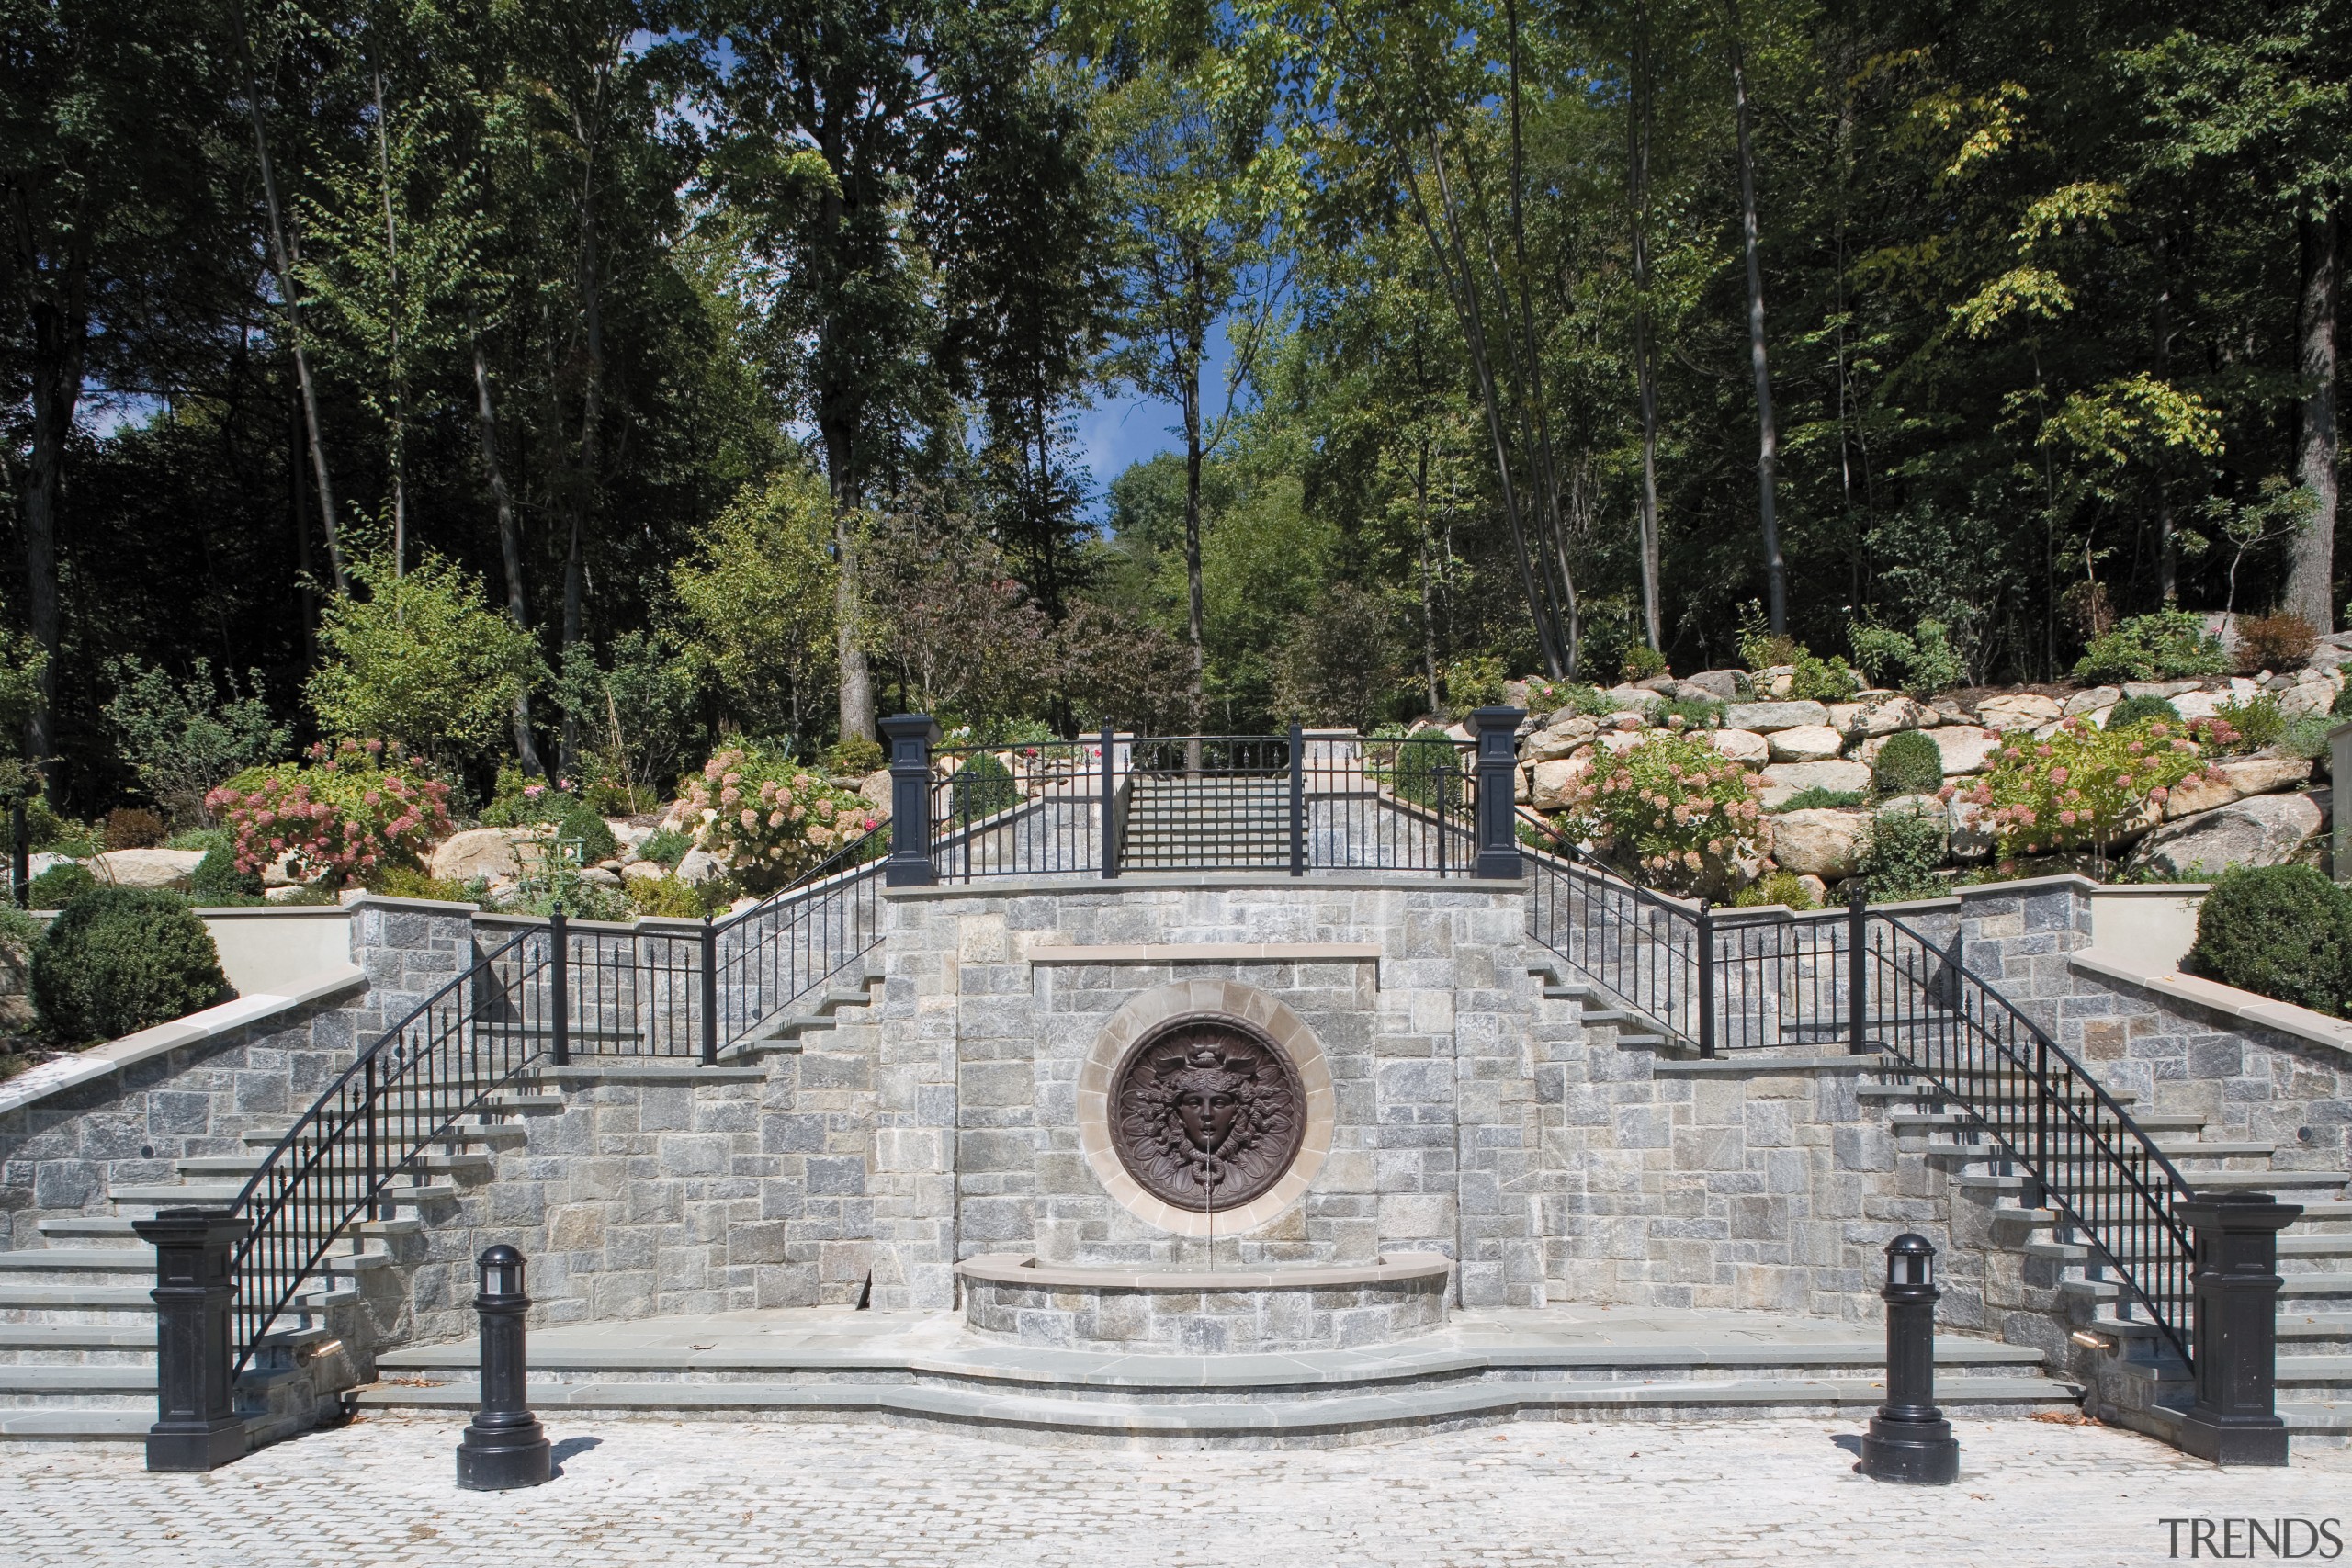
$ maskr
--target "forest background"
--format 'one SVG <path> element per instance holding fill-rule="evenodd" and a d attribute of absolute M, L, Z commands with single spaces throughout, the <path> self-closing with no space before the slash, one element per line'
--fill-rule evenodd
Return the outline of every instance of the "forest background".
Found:
<path fill-rule="evenodd" d="M 1395 0 L 808 0 L 805 2 L 0 0 L 0 453 L 16 543 L 0 700 L 55 800 L 96 811 L 212 745 L 221 773 L 316 736 L 392 736 L 486 792 L 501 765 L 656 793 L 729 734 L 861 755 L 877 713 L 924 709 L 995 739 L 1091 728 L 1253 730 L 1295 719 L 1371 725 L 1493 697 L 1505 672 L 1611 679 L 1656 649 L 1679 671 L 1728 662 L 1745 624 L 1840 653 L 1873 629 L 1941 626 L 1968 681 L 2052 679 L 2115 618 L 2159 608 L 2293 610 L 2329 631 L 2345 596 L 2335 556 L 2341 206 L 2352 164 L 2352 9 L 2312 3 L 1815 4 L 1793 0 L 1395 4 Z M 1135 397 L 1175 410 L 1171 451 L 1113 475 L 1086 472 L 1073 434 L 1089 405 Z"/>

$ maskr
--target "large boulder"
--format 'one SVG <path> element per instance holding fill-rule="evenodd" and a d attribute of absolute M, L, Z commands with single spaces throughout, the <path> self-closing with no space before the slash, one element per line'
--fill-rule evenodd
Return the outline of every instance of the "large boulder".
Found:
<path fill-rule="evenodd" d="M 2055 699 L 2031 693 L 2015 693 L 1990 697 L 1978 705 L 1980 725 L 1997 733 L 2032 729 L 2054 722 L 2062 716 L 2062 706 Z"/>
<path fill-rule="evenodd" d="M 696 848 L 688 851 L 679 863 L 673 874 L 680 880 L 691 886 L 698 886 L 718 880 L 725 874 L 725 868 L 717 858 L 703 849 Z"/>
<path fill-rule="evenodd" d="M 2171 700 L 2199 689 L 2200 682 L 2192 679 L 2159 682 L 2124 682 L 2120 687 L 2124 698 L 2152 696 Z"/>
<path fill-rule="evenodd" d="M 1770 732 L 1768 739 L 1771 758 L 1775 762 L 1802 762 L 1838 758 L 1843 747 L 1844 738 L 1838 729 L 1827 725 L 1801 727 Z"/>
<path fill-rule="evenodd" d="M 1710 741 L 1721 754 L 1736 761 L 1760 766 L 1770 760 L 1770 742 L 1764 735 L 1749 730 L 1735 728 L 1721 728 L 1709 733 Z"/>
<path fill-rule="evenodd" d="M 146 848 L 110 851 L 96 855 L 88 863 L 91 873 L 99 883 L 144 889 L 185 889 L 188 885 L 195 870 L 204 858 L 204 852 Z"/>
<path fill-rule="evenodd" d="M 2258 795 L 2164 825 L 2149 834 L 2130 859 L 2132 869 L 2146 868 L 2161 875 L 2212 877 L 2233 866 L 2282 864 L 2298 859 L 2326 820 L 2324 811 L 2307 794 Z"/>
<path fill-rule="evenodd" d="M 2075 693 L 2063 705 L 2062 714 L 2066 716 L 2086 716 L 2113 706 L 2122 699 L 2120 688 L 2110 685 L 2101 685 Z"/>
<path fill-rule="evenodd" d="M 1621 684 L 1608 689 L 1600 694 L 1621 710 L 1648 714 L 1662 705 L 1666 699 L 1655 690 L 1629 684 Z"/>
<path fill-rule="evenodd" d="M 2281 713 L 2289 716 L 2316 716 L 2329 714 L 2335 700 L 2338 688 L 2326 677 L 2306 670 L 2303 674 L 2316 678 L 2299 681 L 2279 693 L 2277 699 Z"/>
<path fill-rule="evenodd" d="M 1926 732 L 1938 748 L 1944 775 L 1948 778 L 1973 773 L 1984 770 L 2000 741 L 1992 731 L 1982 727 L 1963 724 L 1948 724 Z"/>
<path fill-rule="evenodd" d="M 1727 704 L 1736 701 L 1739 697 L 1742 672 L 1732 670 L 1713 670 L 1681 678 L 1678 683 L 1679 694 L 1685 697 L 1703 697 Z"/>
<path fill-rule="evenodd" d="M 523 845 L 543 835 L 543 829 L 482 828 L 457 832 L 433 848 L 426 866 L 432 878 L 463 884 L 481 877 L 493 884 L 517 881 L 523 874 Z"/>
<path fill-rule="evenodd" d="M 2180 820 L 2240 800 L 2297 787 L 2308 781 L 2313 766 L 2310 760 L 2295 758 L 2251 758 L 2219 763 L 2209 772 L 2219 775 L 2218 780 L 2202 774 L 2171 789 L 2163 812 L 2165 820 Z"/>
<path fill-rule="evenodd" d="M 1947 839 L 1947 855 L 1951 861 L 1966 863 L 1990 859 L 1997 846 L 1996 835 L 1984 820 L 1991 809 L 1956 795 L 1949 804 L 1950 829 Z"/>
<path fill-rule="evenodd" d="M 2228 700 L 2228 694 L 2199 691 L 2190 691 L 2170 698 L 2176 710 L 2185 721 L 2213 717 L 2223 701 Z"/>
<path fill-rule="evenodd" d="M 1784 813 L 1772 818 L 1772 857 L 1783 870 L 1832 881 L 1853 874 L 1860 841 L 1869 819 L 1867 813 L 1837 809 L 1806 809 Z"/>
<path fill-rule="evenodd" d="M 1934 710 L 1902 694 L 1862 696 L 1851 703 L 1829 705 L 1829 723 L 1849 737 L 1880 738 L 1905 729 L 1931 727 L 1939 721 Z"/>
<path fill-rule="evenodd" d="M 1522 760 L 1532 764 L 1566 758 L 1588 744 L 1600 728 L 1597 720 L 1589 716 L 1570 715 L 1562 717 L 1528 738 L 1520 750 Z"/>
<path fill-rule="evenodd" d="M 1802 727 L 1829 725 L 1829 713 L 1826 705 L 1813 701 L 1778 701 L 1733 704 L 1724 716 L 1725 727 L 1766 733 Z"/>
<path fill-rule="evenodd" d="M 892 808 L 893 793 L 890 771 L 886 767 L 866 774 L 858 786 L 858 793 L 880 820 L 888 820 Z"/>
<path fill-rule="evenodd" d="M 1565 793 L 1573 780 L 1590 767 L 1589 754 L 1539 762 L 1532 770 L 1530 802 L 1537 810 L 1557 810 L 1565 805 Z"/>
<path fill-rule="evenodd" d="M 1871 769 L 1862 763 L 1838 760 L 1771 764 L 1761 770 L 1763 784 L 1759 797 L 1768 809 L 1781 804 L 1809 788 L 1847 792 L 1866 791 L 1871 782 Z"/>

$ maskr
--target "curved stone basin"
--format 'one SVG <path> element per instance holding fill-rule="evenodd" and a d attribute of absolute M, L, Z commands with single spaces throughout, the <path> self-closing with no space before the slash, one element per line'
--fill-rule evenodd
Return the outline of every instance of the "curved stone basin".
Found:
<path fill-rule="evenodd" d="M 1084 1349 L 1214 1354 L 1338 1348 L 1378 1345 L 1430 1332 L 1443 1324 L 1452 1259 L 1436 1253 L 1393 1253 L 1370 1264 L 1224 1270 L 1175 1270 L 1041 1264 L 1024 1254 L 979 1255 L 958 1265 L 967 1327 L 978 1334 L 1035 1345 Z"/>

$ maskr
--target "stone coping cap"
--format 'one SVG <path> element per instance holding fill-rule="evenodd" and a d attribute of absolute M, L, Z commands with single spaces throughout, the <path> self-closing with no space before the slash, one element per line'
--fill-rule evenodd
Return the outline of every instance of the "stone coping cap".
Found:
<path fill-rule="evenodd" d="M 1039 1264 L 1033 1256 L 1016 1253 L 985 1254 L 967 1259 L 955 1266 L 959 1277 L 986 1282 L 1057 1289 L 1108 1289 L 1170 1291 L 1242 1291 L 1329 1288 L 1393 1283 L 1450 1275 L 1453 1260 L 1436 1253 L 1402 1252 L 1384 1255 L 1371 1265 L 1288 1267 L 1256 1269 L 1183 1270 Z"/>
<path fill-rule="evenodd" d="M 1026 956 L 1032 964 L 1226 963 L 1321 963 L 1379 962 L 1383 953 L 1378 943 L 1275 942 L 1205 942 L 1153 944 L 1125 943 L 1038 945 L 1030 949 Z"/>
<path fill-rule="evenodd" d="M 2086 949 L 2069 954 L 2071 967 L 2078 971 L 2122 982 L 2154 996 L 2206 1009 L 2242 1021 L 2352 1054 L 2352 1023 L 2306 1009 L 2109 950 Z"/>
<path fill-rule="evenodd" d="M 1310 871 L 1299 877 L 1272 870 L 1261 872 L 1174 873 L 1134 872 L 1106 880 L 1094 872 L 1022 876 L 982 876 L 969 881 L 883 887 L 879 895 L 887 901 L 975 897 L 1010 897 L 1045 893 L 1115 895 L 1136 889 L 1318 889 L 1445 891 L 1524 897 L 1527 886 L 1522 878 L 1493 879 L 1398 872 Z"/>
<path fill-rule="evenodd" d="M 1882 1053 L 1825 1056 L 1785 1056 L 1757 1052 L 1734 1054 L 1712 1058 L 1660 1059 L 1654 1064 L 1654 1076 L 1831 1073 L 1903 1069 L 1905 1065 L 1901 1058 Z"/>
<path fill-rule="evenodd" d="M 281 991 L 251 994 L 40 1065 L 0 1085 L 0 1111 L 12 1110 L 180 1048 L 208 1041 L 266 1021 L 312 1002 L 368 984 L 366 973 L 356 965 L 345 964 L 319 973 Z"/>

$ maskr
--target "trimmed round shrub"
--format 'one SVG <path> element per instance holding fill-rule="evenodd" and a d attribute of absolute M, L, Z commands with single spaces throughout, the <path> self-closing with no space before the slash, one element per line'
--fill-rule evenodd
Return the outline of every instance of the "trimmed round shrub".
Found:
<path fill-rule="evenodd" d="M 100 886 L 74 900 L 58 915 L 33 950 L 30 978 L 33 998 L 42 1027 L 54 1039 L 69 1044 L 112 1039 L 179 1018 L 220 1001 L 229 990 L 211 935 L 182 898 L 165 892 Z"/>
<path fill-rule="evenodd" d="M 263 895 L 263 880 L 259 873 L 239 870 L 234 851 L 217 847 L 207 852 L 191 875 L 189 900 L 198 907 L 226 907 L 247 901 Z"/>
<path fill-rule="evenodd" d="M 590 865 L 616 857 L 619 852 L 617 840 L 604 818 L 584 800 L 571 797 L 559 821 L 558 831 L 561 839 L 581 840 L 582 863 Z"/>
<path fill-rule="evenodd" d="M 981 751 L 972 754 L 951 778 L 951 814 L 959 820 L 976 820 L 1007 809 L 1015 804 L 1020 796 L 1010 772 L 993 752 Z"/>
<path fill-rule="evenodd" d="M 2342 1015 L 2352 994 L 2352 900 L 2315 868 L 2297 865 L 2233 868 L 2213 884 L 2199 912 L 2197 941 L 2181 965 L 2186 971 L 2233 987 L 2333 1015 Z"/>
<path fill-rule="evenodd" d="M 66 863 L 51 866 L 32 878 L 27 886 L 30 908 L 49 910 L 62 909 L 74 899 L 94 890 L 98 886 L 90 872 L 79 863 Z"/>
<path fill-rule="evenodd" d="M 1889 736 L 1873 763 L 1873 784 L 1881 796 L 1937 793 L 1943 785 L 1941 753 L 1931 739 L 1920 730 L 1903 730 Z"/>
<path fill-rule="evenodd" d="M 105 826 L 105 838 L 107 850 L 151 848 L 163 844 L 166 836 L 166 826 L 163 818 L 153 811 L 140 807 L 118 807 L 109 813 Z"/>
<path fill-rule="evenodd" d="M 2109 730 L 2157 718 L 2174 726 L 2184 722 L 2176 705 L 2169 699 L 2150 695 L 2137 695 L 2125 698 L 2109 710 L 2105 728 Z"/>

